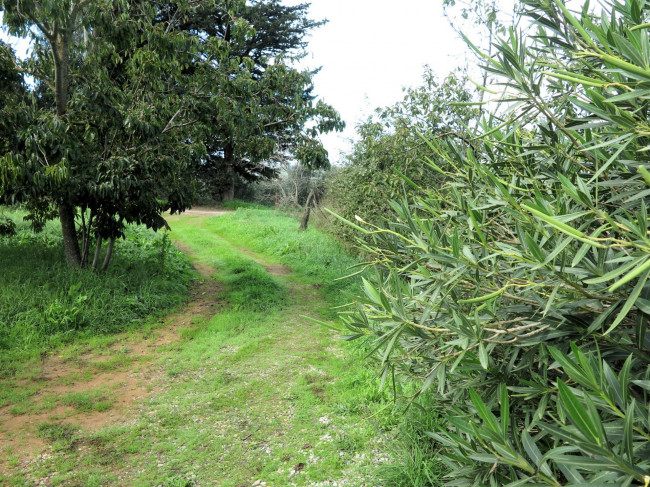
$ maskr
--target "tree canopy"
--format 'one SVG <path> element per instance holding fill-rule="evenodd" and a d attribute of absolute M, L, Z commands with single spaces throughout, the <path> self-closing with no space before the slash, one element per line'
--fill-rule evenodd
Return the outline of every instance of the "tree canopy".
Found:
<path fill-rule="evenodd" d="M 228 47 L 228 60 L 218 67 L 220 75 L 226 82 L 210 87 L 211 95 L 202 112 L 204 125 L 210 128 L 205 136 L 207 150 L 206 157 L 196 169 L 199 180 L 224 199 L 232 199 L 236 180 L 251 181 L 278 176 L 279 160 L 294 158 L 312 168 L 325 167 L 328 163 L 327 154 L 317 138 L 320 133 L 343 129 L 344 125 L 334 108 L 315 98 L 312 81 L 314 72 L 300 71 L 290 65 L 291 60 L 301 57 L 306 43 L 305 38 L 309 31 L 325 22 L 307 19 L 308 4 L 285 6 L 276 0 L 241 3 L 235 18 L 219 6 L 206 6 L 178 27 L 195 33 L 200 37 L 215 37 Z M 244 20 L 251 29 L 248 36 L 233 36 L 237 22 Z"/>
<path fill-rule="evenodd" d="M 156 229 L 167 225 L 161 213 L 181 211 L 193 203 L 196 175 L 215 158 L 229 161 L 217 170 L 228 174 L 236 167 L 257 176 L 271 175 L 260 162 L 291 144 L 296 148 L 316 143 L 317 132 L 341 126 L 335 110 L 309 96 L 312 76 L 290 67 L 280 53 L 302 47 L 304 31 L 319 24 L 305 18 L 306 5 L 283 10 L 276 1 L 255 2 L 249 7 L 242 1 L 209 2 L 138 2 L 89 0 L 26 2 L 7 0 L 0 3 L 6 28 L 11 34 L 30 38 L 34 46 L 29 59 L 14 64 L 4 48 L 2 70 L 15 79 L 18 72 L 33 77 L 32 118 L 17 135 L 24 150 L 4 149 L 0 156 L 0 194 L 29 204 L 34 222 L 41 223 L 57 212 L 62 225 L 66 258 L 71 265 L 88 265 L 90 242 L 96 240 L 98 253 L 103 240 L 122 236 L 125 223 L 138 223 Z M 15 116 L 23 110 L 15 95 L 5 108 Z M 277 12 L 263 22 L 264 13 Z"/>

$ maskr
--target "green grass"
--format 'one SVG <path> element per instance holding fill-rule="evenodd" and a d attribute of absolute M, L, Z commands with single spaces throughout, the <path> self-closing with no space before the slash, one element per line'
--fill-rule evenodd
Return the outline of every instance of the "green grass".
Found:
<path fill-rule="evenodd" d="M 327 302 L 333 306 L 340 306 L 350 302 L 358 287 L 360 281 L 355 278 L 339 279 L 357 271 L 358 261 L 347 253 L 343 245 L 334 238 L 318 230 L 311 228 L 303 232 L 298 231 L 299 224 L 295 219 L 269 209 L 257 209 L 243 208 L 234 213 L 208 219 L 203 225 L 206 229 L 219 235 L 235 245 L 242 246 L 264 255 L 270 260 L 287 265 L 307 282 L 320 288 Z"/>
<path fill-rule="evenodd" d="M 63 404 L 72 407 L 78 411 L 85 412 L 102 412 L 111 409 L 114 401 L 106 391 L 92 390 L 93 391 L 76 392 L 65 395 L 62 399 Z"/>
<path fill-rule="evenodd" d="M 153 393 L 140 407 L 142 412 L 123 424 L 92 432 L 52 422 L 38 428 L 39 435 L 53 446 L 51 457 L 31 465 L 27 471 L 0 478 L 1 485 L 22 485 L 35 478 L 48 478 L 48 485 L 97 485 L 168 486 L 217 485 L 235 487 L 261 480 L 272 486 L 304 486 L 335 481 L 350 486 L 383 485 L 409 485 L 402 480 L 414 476 L 398 466 L 403 462 L 412 470 L 419 459 L 430 461 L 430 450 L 415 451 L 401 440 L 386 443 L 403 423 L 403 415 L 394 409 L 391 391 L 379 390 L 379 382 L 362 349 L 337 339 L 339 334 L 306 318 L 328 321 L 334 314 L 332 307 L 347 300 L 341 293 L 352 291 L 355 280 L 329 282 L 345 273 L 354 262 L 333 239 L 317 231 L 297 232 L 297 221 L 272 211 L 244 209 L 223 217 L 187 216 L 170 218 L 173 238 L 188 247 L 197 262 L 215 268 L 213 277 L 224 287 L 217 297 L 215 316 L 191 318 L 194 325 L 181 333 L 183 339 L 158 355 L 159 377 L 149 383 Z M 112 407 L 103 390 L 65 395 L 57 400 L 85 413 Z M 270 275 L 265 269 L 272 263 L 283 263 L 295 271 L 290 275 Z M 60 350 L 60 355 L 75 357 L 78 353 L 74 343 Z M 415 474 L 424 479 L 432 470 L 427 467 Z M 24 390 L 21 397 L 25 403 L 35 391 Z M 422 436 L 424 425 L 409 433 Z"/>
<path fill-rule="evenodd" d="M 70 450 L 78 440 L 78 428 L 70 424 L 64 423 L 42 423 L 37 426 L 37 435 L 44 440 L 52 445 L 53 451 L 59 451 Z"/>
<path fill-rule="evenodd" d="M 225 209 L 230 210 L 236 210 L 240 208 L 259 209 L 267 209 L 269 208 L 257 203 L 256 203 L 239 200 L 234 200 L 230 201 L 221 202 L 221 206 Z"/>
<path fill-rule="evenodd" d="M 185 334 L 186 338 L 160 357 L 161 378 L 150 386 L 155 390 L 141 416 L 125 425 L 93 433 L 74 432 L 75 451 L 65 450 L 63 442 L 53 457 L 39 464 L 37 473 L 55 485 L 86 485 L 101 479 L 100 485 L 219 485 L 235 487 L 263 480 L 269 485 L 310 485 L 314 482 L 350 480 L 349 485 L 364 485 L 373 476 L 382 442 L 378 428 L 390 429 L 398 418 L 378 424 L 368 418 L 390 407 L 390 393 L 378 393 L 377 380 L 366 368 L 362 358 L 347 344 L 337 342 L 335 333 L 302 317 L 306 315 L 323 319 L 331 305 L 313 285 L 313 275 L 296 272 L 290 276 L 268 275 L 259 255 L 249 256 L 204 224 L 206 217 L 185 217 L 172 220 L 173 235 L 189 247 L 199 262 L 215 267 L 215 278 L 224 284 L 218 314 L 201 320 Z M 75 396 L 63 400 L 83 405 L 99 402 Z M 120 472 L 129 472 L 128 480 L 119 480 Z"/>
<path fill-rule="evenodd" d="M 30 357 L 38 357 L 43 352 L 80 339 L 120 332 L 136 327 L 155 314 L 179 305 L 185 298 L 190 275 L 188 260 L 174 248 L 168 245 L 167 238 L 141 228 L 129 228 L 126 240 L 117 241 L 113 262 L 106 273 L 70 269 L 64 261 L 60 232 L 55 222 L 50 222 L 42 233 L 34 234 L 21 219 L 25 212 L 4 210 L 2 214 L 11 216 L 17 224 L 17 236 L 0 238 L 0 357 L 0 377 L 15 374 L 15 363 Z"/>

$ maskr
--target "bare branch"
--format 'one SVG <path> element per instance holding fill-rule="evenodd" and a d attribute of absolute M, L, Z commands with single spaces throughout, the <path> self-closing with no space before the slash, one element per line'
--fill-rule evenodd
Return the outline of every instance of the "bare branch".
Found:
<path fill-rule="evenodd" d="M 177 116 L 181 113 L 182 109 L 178 109 L 170 119 L 165 127 L 162 132 L 163 134 L 170 130 L 171 130 L 174 121 Z"/>

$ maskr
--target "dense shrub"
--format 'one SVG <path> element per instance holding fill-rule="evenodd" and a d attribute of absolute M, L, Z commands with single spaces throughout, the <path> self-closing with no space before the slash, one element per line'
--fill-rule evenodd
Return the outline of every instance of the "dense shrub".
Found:
<path fill-rule="evenodd" d="M 389 201 L 402 195 L 402 180 L 399 173 L 408 173 L 411 179 L 423 183 L 438 179 L 440 175 L 423 162 L 423 158 L 429 155 L 427 145 L 419 134 L 426 133 L 436 137 L 449 137 L 465 132 L 466 126 L 475 114 L 475 109 L 463 104 L 471 100 L 471 94 L 467 87 L 467 80 L 462 73 L 452 74 L 440 83 L 428 67 L 424 72 L 422 85 L 407 89 L 403 99 L 391 106 L 379 109 L 357 128 L 359 139 L 348 159 L 345 167 L 330 171 L 327 176 L 326 206 L 348 219 L 358 215 L 371 223 L 381 223 L 390 210 Z M 350 228 L 336 223 L 334 230 L 347 241 L 353 238 Z"/>
<path fill-rule="evenodd" d="M 537 34 L 529 39 L 514 31 L 497 44 L 495 57 L 485 57 L 486 69 L 501 79 L 510 105 L 502 114 L 484 118 L 472 143 L 430 136 L 431 169 L 445 176 L 439 186 L 411 183 L 420 195 L 392 203 L 394 222 L 381 228 L 362 221 L 352 224 L 366 236 L 365 252 L 373 257 L 374 277 L 365 281 L 365 296 L 344 320 L 354 336 L 369 336 L 379 353 L 387 377 L 392 369 L 420 383 L 422 394 L 436 394 L 445 425 L 429 435 L 443 446 L 451 478 L 444 485 L 648 485 L 650 481 L 650 332 L 650 245 L 647 210 L 650 194 L 648 109 L 650 50 L 647 4 L 639 0 L 609 4 L 601 17 L 570 13 L 561 1 L 526 0 Z"/>

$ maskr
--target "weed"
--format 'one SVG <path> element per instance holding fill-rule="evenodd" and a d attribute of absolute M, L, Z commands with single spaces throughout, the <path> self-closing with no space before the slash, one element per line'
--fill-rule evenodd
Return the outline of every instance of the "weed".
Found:
<path fill-rule="evenodd" d="M 192 480 L 185 479 L 181 477 L 171 477 L 163 482 L 163 487 L 192 487 L 196 485 L 194 481 Z"/>
<path fill-rule="evenodd" d="M 106 411 L 112 408 L 114 401 L 109 398 L 103 391 L 87 391 L 85 392 L 76 392 L 65 395 L 62 399 L 63 404 L 70 406 L 81 412 L 101 412 Z"/>
<path fill-rule="evenodd" d="M 442 478 L 447 471 L 439 458 L 439 444 L 426 434 L 440 428 L 441 419 L 431 412 L 435 410 L 435 398 L 429 394 L 420 397 L 420 407 L 412 407 L 404 414 L 399 414 L 399 422 L 394 431 L 394 439 L 388 443 L 388 453 L 390 461 L 383 463 L 379 469 L 378 474 L 384 484 L 399 487 L 436 487 L 444 485 Z"/>
<path fill-rule="evenodd" d="M 79 439 L 77 431 L 77 428 L 70 424 L 64 423 L 42 423 L 37 426 L 37 435 L 44 440 L 50 442 L 54 451 L 69 450 L 76 444 Z"/>

